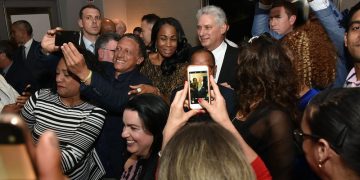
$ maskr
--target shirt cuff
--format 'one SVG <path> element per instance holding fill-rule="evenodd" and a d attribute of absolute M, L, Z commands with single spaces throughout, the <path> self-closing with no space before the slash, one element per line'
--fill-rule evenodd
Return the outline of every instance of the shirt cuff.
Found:
<path fill-rule="evenodd" d="M 310 2 L 309 1 L 309 6 L 311 7 L 313 11 L 317 11 L 325 9 L 330 6 L 329 0 L 314 0 Z"/>
<path fill-rule="evenodd" d="M 262 9 L 267 10 L 271 9 L 272 5 L 268 5 L 262 4 L 260 1 L 259 4 L 259 8 Z"/>

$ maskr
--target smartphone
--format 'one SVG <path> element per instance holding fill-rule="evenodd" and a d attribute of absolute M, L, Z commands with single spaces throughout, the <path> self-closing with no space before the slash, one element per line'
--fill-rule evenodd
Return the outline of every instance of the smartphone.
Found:
<path fill-rule="evenodd" d="M 18 115 L 10 114 L 1 114 L 0 117 L 0 179 L 37 179 L 36 170 L 34 164 L 34 160 L 31 155 L 32 150 L 30 146 L 32 142 L 30 134 L 27 128 L 25 123 Z"/>
<path fill-rule="evenodd" d="M 80 37 L 81 35 L 79 31 L 70 31 L 62 30 L 60 31 L 56 31 L 55 42 L 55 46 L 60 46 L 64 44 L 65 43 L 71 42 L 75 45 L 79 45 L 80 43 L 79 44 Z"/>
<path fill-rule="evenodd" d="M 192 109 L 202 109 L 201 105 L 198 102 L 199 98 L 202 98 L 207 101 L 210 102 L 210 96 L 209 75 L 209 71 L 208 66 L 196 65 L 189 65 L 187 69 L 188 80 L 189 84 L 189 107 Z"/>

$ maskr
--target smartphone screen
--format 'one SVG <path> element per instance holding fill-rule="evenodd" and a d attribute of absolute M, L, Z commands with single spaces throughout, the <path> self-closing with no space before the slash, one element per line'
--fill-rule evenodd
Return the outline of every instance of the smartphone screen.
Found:
<path fill-rule="evenodd" d="M 199 109 L 203 108 L 199 105 L 198 100 L 201 98 L 209 102 L 210 97 L 209 96 L 209 81 L 208 76 L 209 78 L 208 71 L 208 67 L 206 66 L 189 66 L 188 71 L 189 92 L 189 104 L 191 109 Z"/>
<path fill-rule="evenodd" d="M 25 141 L 26 138 L 24 137 L 23 130 L 19 127 L 10 123 L 0 122 L 0 179 L 36 179 L 35 169 L 31 160 Z"/>
<path fill-rule="evenodd" d="M 71 42 L 75 45 L 79 45 L 80 33 L 79 31 L 65 31 L 61 30 L 63 31 L 57 31 L 56 33 L 55 40 L 55 44 L 56 46 L 60 46 L 64 44 L 65 43 Z"/>

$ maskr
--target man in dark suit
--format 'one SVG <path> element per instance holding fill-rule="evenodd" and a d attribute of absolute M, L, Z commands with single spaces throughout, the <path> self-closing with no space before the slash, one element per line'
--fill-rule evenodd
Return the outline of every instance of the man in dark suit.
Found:
<path fill-rule="evenodd" d="M 198 22 L 197 25 L 197 32 L 201 45 L 206 49 L 210 51 L 214 54 L 216 64 L 218 69 L 216 73 L 218 76 L 214 77 L 216 82 L 228 86 L 229 84 L 232 88 L 236 88 L 236 71 L 238 52 L 237 48 L 235 48 L 227 44 L 225 40 L 225 34 L 228 29 L 226 15 L 222 9 L 218 7 L 210 5 L 212 6 L 206 6 L 198 10 L 197 15 Z"/>
<path fill-rule="evenodd" d="M 14 63 L 22 64 L 30 71 L 23 71 L 29 76 L 31 76 L 35 79 L 32 85 L 33 91 L 41 88 L 47 88 L 52 86 L 55 80 L 55 72 L 57 61 L 45 60 L 41 59 L 38 55 L 40 49 L 40 42 L 34 40 L 32 36 L 33 35 L 33 31 L 32 27 L 29 22 L 24 20 L 20 20 L 15 22 L 11 25 L 11 37 L 13 42 L 17 44 L 18 48 L 15 51 L 13 58 Z"/>
<path fill-rule="evenodd" d="M 0 67 L 1 73 L 4 77 L 7 82 L 20 94 L 22 94 L 28 84 L 32 85 L 34 80 L 32 76 L 28 73 L 29 71 L 23 63 L 22 61 L 13 61 L 12 58 L 16 48 L 10 41 L 6 40 L 1 40 L 0 43 Z"/>

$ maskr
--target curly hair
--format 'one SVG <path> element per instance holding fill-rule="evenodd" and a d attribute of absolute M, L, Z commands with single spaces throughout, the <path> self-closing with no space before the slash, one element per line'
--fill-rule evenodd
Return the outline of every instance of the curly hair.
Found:
<path fill-rule="evenodd" d="M 299 83 L 304 84 L 310 88 L 324 89 L 330 86 L 333 82 L 335 78 L 336 66 L 336 62 L 337 58 L 336 51 L 325 31 L 317 19 L 310 19 L 307 23 L 299 27 L 294 31 L 290 33 L 282 39 L 282 43 L 288 47 L 291 51 L 293 55 L 293 62 L 297 75 L 299 79 Z"/>
<path fill-rule="evenodd" d="M 278 41 L 265 35 L 251 39 L 249 43 L 242 43 L 240 46 L 240 50 L 238 60 L 237 75 L 238 85 L 236 89 L 236 92 L 238 96 L 239 108 L 239 112 L 245 117 L 254 109 L 261 104 L 268 103 L 275 103 L 283 107 L 286 107 L 293 116 L 293 118 L 296 118 L 296 108 L 298 99 L 297 95 L 298 91 L 297 78 L 290 58 L 288 55 L 288 50 L 281 45 Z"/>

